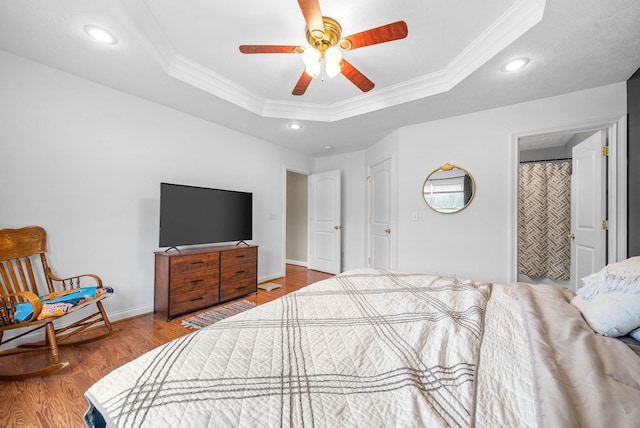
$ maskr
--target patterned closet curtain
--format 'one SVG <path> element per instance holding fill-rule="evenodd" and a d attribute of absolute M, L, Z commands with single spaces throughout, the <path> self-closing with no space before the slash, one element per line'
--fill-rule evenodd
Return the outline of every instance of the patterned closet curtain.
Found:
<path fill-rule="evenodd" d="M 519 273 L 530 277 L 568 280 L 570 276 L 570 260 L 571 254 L 569 234 L 571 210 L 570 201 L 570 188 L 571 162 L 524 163 L 519 165 Z"/>

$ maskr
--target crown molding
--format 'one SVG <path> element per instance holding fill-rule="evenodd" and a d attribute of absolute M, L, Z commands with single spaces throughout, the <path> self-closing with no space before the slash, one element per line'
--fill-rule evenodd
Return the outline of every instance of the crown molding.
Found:
<path fill-rule="evenodd" d="M 349 118 L 446 92 L 450 90 L 542 20 L 546 0 L 520 0 L 511 7 L 441 70 L 407 81 L 331 104 L 317 104 L 266 99 L 194 61 L 176 52 L 153 15 L 143 0 L 133 0 L 128 3 L 128 10 L 149 42 L 156 56 L 168 74 L 181 81 L 234 104 L 263 117 L 328 122 L 332 122 Z"/>
<path fill-rule="evenodd" d="M 264 99 L 253 93 L 236 83 L 219 75 L 198 63 L 178 54 L 176 54 L 169 64 L 167 71 L 170 76 L 182 81 L 204 91 L 237 105 L 259 115 L 263 115 L 262 110 L 265 103 Z"/>

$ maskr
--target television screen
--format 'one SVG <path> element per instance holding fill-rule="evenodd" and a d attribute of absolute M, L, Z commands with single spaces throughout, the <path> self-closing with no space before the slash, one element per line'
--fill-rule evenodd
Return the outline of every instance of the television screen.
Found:
<path fill-rule="evenodd" d="M 160 224 L 159 243 L 160 247 L 175 247 L 179 245 L 185 245 L 215 243 L 248 240 L 252 239 L 252 193 L 234 191 L 165 183 L 161 183 L 160 206 Z"/>

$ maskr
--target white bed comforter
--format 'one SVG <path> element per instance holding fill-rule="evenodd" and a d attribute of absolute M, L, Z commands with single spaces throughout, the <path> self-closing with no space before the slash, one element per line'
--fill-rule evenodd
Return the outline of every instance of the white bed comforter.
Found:
<path fill-rule="evenodd" d="M 360 270 L 331 278 L 173 341 L 150 352 L 110 373 L 86 391 L 86 397 L 112 427 L 351 427 L 532 426 L 536 425 L 531 366 L 519 309 L 508 287 L 429 276 Z"/>

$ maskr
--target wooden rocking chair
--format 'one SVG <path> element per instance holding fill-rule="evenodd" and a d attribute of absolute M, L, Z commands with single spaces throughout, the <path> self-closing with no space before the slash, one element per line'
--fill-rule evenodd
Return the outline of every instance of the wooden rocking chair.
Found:
<path fill-rule="evenodd" d="M 99 277 L 92 274 L 86 274 L 65 278 L 59 278 L 53 274 L 46 257 L 47 241 L 45 229 L 37 226 L 31 226 L 18 229 L 0 229 L 0 346 L 4 345 L 40 329 L 45 329 L 45 340 L 36 343 L 22 344 L 10 349 L 0 351 L 0 357 L 41 350 L 50 350 L 53 361 L 52 365 L 40 370 L 22 374 L 6 375 L 0 374 L 0 381 L 16 380 L 45 375 L 68 366 L 69 362 L 60 362 L 58 346 L 86 343 L 103 338 L 113 333 L 113 329 L 108 318 L 101 301 L 108 296 Z M 93 289 L 94 295 L 85 296 L 65 313 L 55 313 L 43 318 L 43 302 L 38 296 L 38 290 L 36 279 L 44 277 L 46 284 L 46 293 L 62 292 L 57 295 L 75 292 L 83 295 L 87 289 L 81 289 L 81 278 L 89 280 L 88 286 L 100 288 Z M 98 307 L 96 312 L 67 326 L 56 329 L 54 321 L 93 303 Z M 68 338 L 102 322 L 107 331 L 100 334 L 67 343 Z M 28 330 L 3 341 L 3 335 L 5 331 L 24 328 Z M 33 265 L 39 256 L 43 270 L 38 276 L 34 271 Z M 20 308 L 26 308 L 27 316 L 22 316 Z"/>

